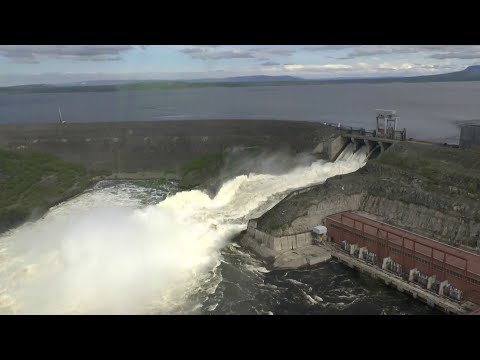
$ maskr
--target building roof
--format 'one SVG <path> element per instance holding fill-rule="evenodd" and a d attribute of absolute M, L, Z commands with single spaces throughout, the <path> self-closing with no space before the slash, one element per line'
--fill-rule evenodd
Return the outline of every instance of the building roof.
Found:
<path fill-rule="evenodd" d="M 364 230 L 364 234 L 377 235 L 376 231 L 377 227 L 381 231 L 389 233 L 388 241 L 396 245 L 402 245 L 402 238 L 405 238 L 404 247 L 413 250 L 413 241 L 415 241 L 415 251 L 426 256 L 430 256 L 439 261 L 443 261 L 443 253 L 447 254 L 444 261 L 448 264 L 461 269 L 465 269 L 465 261 L 469 262 L 467 271 L 480 274 L 480 256 L 445 244 L 435 240 L 399 228 L 392 225 L 368 218 L 353 212 L 344 212 L 326 217 L 335 221 L 340 222 L 344 225 L 358 230 L 362 230 L 361 223 L 365 224 Z M 359 222 L 355 224 L 353 220 Z M 341 220 L 343 214 L 343 223 Z M 409 242 L 408 240 L 414 240 Z"/>

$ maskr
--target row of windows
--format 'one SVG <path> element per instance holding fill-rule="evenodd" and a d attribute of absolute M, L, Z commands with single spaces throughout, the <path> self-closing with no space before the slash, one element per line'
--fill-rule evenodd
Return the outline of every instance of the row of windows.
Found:
<path fill-rule="evenodd" d="M 464 275 L 448 269 L 445 269 L 445 272 L 459 279 L 465 280 L 465 279 L 470 283 L 475 285 L 480 286 L 480 280 L 477 280 L 469 277 L 465 277 L 465 275 Z M 444 270 L 443 267 L 439 266 L 440 265 L 433 264 L 433 269 L 438 271 L 442 271 Z"/>
<path fill-rule="evenodd" d="M 480 280 L 472 279 L 473 278 L 468 278 L 468 282 L 477 286 L 480 286 Z"/>
<path fill-rule="evenodd" d="M 456 272 L 452 271 L 448 269 L 444 270 L 449 274 L 457 278 L 461 279 L 465 279 L 465 276 Z"/>
<path fill-rule="evenodd" d="M 395 254 L 400 254 L 402 253 L 401 250 L 391 247 L 389 247 L 390 251 Z"/>
<path fill-rule="evenodd" d="M 383 241 L 377 241 L 366 237 L 355 233 L 349 230 L 344 229 L 336 225 L 333 224 L 330 226 L 341 231 L 354 235 L 358 238 L 363 240 L 364 241 L 369 244 L 376 244 L 376 245 L 381 247 L 385 247 L 385 245 Z"/>
<path fill-rule="evenodd" d="M 431 263 L 426 260 L 422 258 L 416 257 L 415 256 L 415 261 L 422 264 L 427 265 L 431 265 L 429 264 Z"/>
<path fill-rule="evenodd" d="M 435 264 L 433 264 L 433 268 L 434 270 L 443 271 L 443 267 L 439 266 Z"/>
<path fill-rule="evenodd" d="M 381 247 L 385 247 L 385 244 L 383 242 L 374 240 L 361 235 L 356 234 L 351 231 L 345 229 L 333 224 L 330 226 L 339 230 L 344 231 L 350 234 L 352 234 L 363 240 L 369 244 L 375 244 Z M 459 279 L 466 280 L 470 283 L 475 285 L 480 286 L 480 281 L 472 278 L 467 278 L 463 275 L 454 271 L 445 268 L 445 272 Z M 403 255 L 408 258 L 414 258 L 416 262 L 429 266 L 430 262 L 422 258 L 416 256 L 412 256 L 409 252 L 403 252 Z M 396 248 L 388 246 L 390 251 L 395 254 L 402 255 L 402 251 Z M 444 271 L 444 268 L 435 264 L 432 265 L 434 270 L 440 271 Z"/>

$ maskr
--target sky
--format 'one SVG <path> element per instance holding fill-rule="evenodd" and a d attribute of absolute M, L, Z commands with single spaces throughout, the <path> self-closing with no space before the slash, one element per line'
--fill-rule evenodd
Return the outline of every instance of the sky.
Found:
<path fill-rule="evenodd" d="M 0 45 L 0 86 L 7 86 L 29 84 L 57 84 L 97 80 L 177 80 L 256 75 L 288 75 L 311 79 L 427 75 L 462 70 L 470 65 L 480 64 L 480 46 L 474 45 L 278 45 L 77 45 Z"/>

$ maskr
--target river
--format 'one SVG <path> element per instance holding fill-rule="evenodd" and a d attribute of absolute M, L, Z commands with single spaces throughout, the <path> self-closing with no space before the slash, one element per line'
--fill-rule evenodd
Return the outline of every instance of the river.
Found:
<path fill-rule="evenodd" d="M 366 162 L 365 147 L 353 154 L 350 144 L 333 164 L 319 159 L 308 165 L 301 165 L 283 174 L 245 174 L 226 181 L 214 197 L 199 190 L 179 191 L 172 182 L 101 182 L 88 192 L 52 208 L 42 219 L 22 225 L 0 237 L 0 313 L 11 314 L 381 314 L 432 314 L 436 311 L 334 261 L 319 265 L 310 270 L 270 271 L 264 262 L 235 243 L 235 236 L 246 229 L 248 219 L 258 217 L 277 203 L 292 189 L 323 182 L 330 177 L 359 170 Z"/>

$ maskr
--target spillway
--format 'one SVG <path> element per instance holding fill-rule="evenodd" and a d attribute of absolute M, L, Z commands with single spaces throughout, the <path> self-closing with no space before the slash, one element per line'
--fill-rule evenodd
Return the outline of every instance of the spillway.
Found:
<path fill-rule="evenodd" d="M 354 153 L 350 143 L 334 163 L 318 160 L 307 166 L 298 167 L 282 175 L 249 173 L 227 181 L 212 199 L 204 191 L 196 190 L 178 192 L 155 205 L 143 206 L 132 194 L 132 189 L 118 189 L 115 193 L 108 189 L 94 190 L 53 208 L 41 219 L 33 223 L 27 223 L 3 235 L 0 239 L 0 313 L 13 314 L 96 314 L 191 313 L 200 306 L 194 294 L 214 292 L 219 281 L 211 279 L 222 259 L 220 252 L 236 234 L 246 229 L 248 220 L 259 216 L 272 207 L 288 192 L 294 189 L 323 182 L 331 177 L 356 171 L 366 163 L 367 150 L 363 147 Z M 137 193 L 144 190 L 133 187 Z"/>

